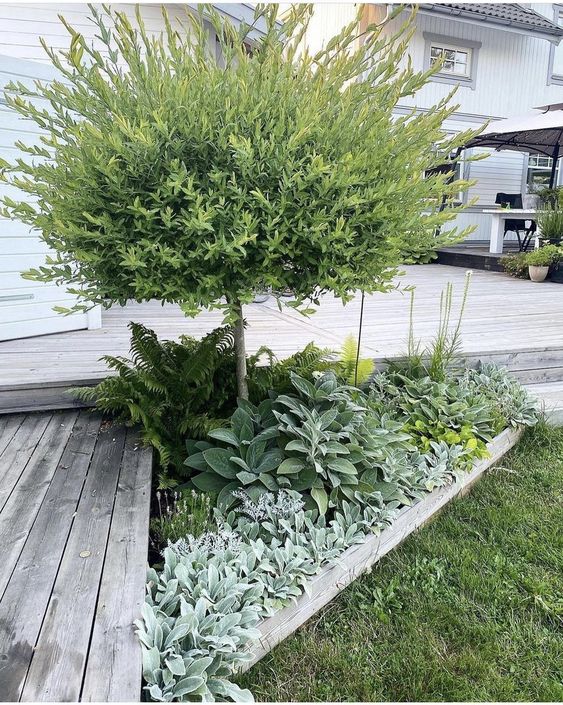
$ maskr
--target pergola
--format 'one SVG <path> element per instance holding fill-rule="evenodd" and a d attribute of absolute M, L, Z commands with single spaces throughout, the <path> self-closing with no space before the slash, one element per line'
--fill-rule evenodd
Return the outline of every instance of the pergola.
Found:
<path fill-rule="evenodd" d="M 493 148 L 497 150 L 510 150 L 544 155 L 553 158 L 549 185 L 551 189 L 554 185 L 557 163 L 563 143 L 563 103 L 557 103 L 536 108 L 535 112 L 492 122 L 481 134 L 470 141 L 464 148 L 479 147 Z"/>

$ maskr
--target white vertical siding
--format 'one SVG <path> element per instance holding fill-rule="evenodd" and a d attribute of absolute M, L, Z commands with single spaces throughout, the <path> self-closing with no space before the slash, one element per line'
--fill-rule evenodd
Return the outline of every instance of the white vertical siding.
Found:
<path fill-rule="evenodd" d="M 461 84 L 454 99 L 462 113 L 478 116 L 505 117 L 526 112 L 536 106 L 551 102 L 563 101 L 563 87 L 548 84 L 548 71 L 550 43 L 544 39 L 508 31 L 489 25 L 477 25 L 435 16 L 419 14 L 416 19 L 416 31 L 409 46 L 409 53 L 417 70 L 424 67 L 425 32 L 481 43 L 479 51 L 475 89 Z M 431 106 L 448 94 L 453 85 L 431 82 L 419 92 L 414 100 L 404 100 L 406 104 L 423 108 Z M 541 8 L 546 16 L 552 17 L 551 5 L 542 3 Z M 398 19 L 393 22 L 388 31 L 399 28 Z"/>
<path fill-rule="evenodd" d="M 520 153 L 507 151 L 499 152 L 492 152 L 483 149 L 475 150 L 474 154 L 488 154 L 486 159 L 470 162 L 468 171 L 470 179 L 476 179 L 477 183 L 468 190 L 468 199 L 478 198 L 477 205 L 484 208 L 494 206 L 497 192 L 512 193 L 521 193 L 524 163 L 524 155 Z"/>
<path fill-rule="evenodd" d="M 6 4 L 0 3 L 0 54 L 11 57 L 43 62 L 49 62 L 39 41 L 40 36 L 44 38 L 49 46 L 56 49 L 69 48 L 69 35 L 58 17 L 59 13 L 78 31 L 84 35 L 86 39 L 95 43 L 96 28 L 90 18 L 91 14 L 87 4 Z M 160 5 L 141 5 L 141 14 L 149 32 L 159 32 L 164 28 Z M 111 8 L 123 12 L 134 21 L 135 6 L 130 4 L 112 4 Z M 180 15 L 185 12 L 182 7 L 172 8 L 171 13 Z"/>
<path fill-rule="evenodd" d="M 322 2 L 314 4 L 314 12 L 309 24 L 307 32 L 304 39 L 311 54 L 321 50 L 333 36 L 337 34 L 343 27 L 353 22 L 356 18 L 358 11 L 358 3 L 325 3 Z"/>
<path fill-rule="evenodd" d="M 21 277 L 20 272 L 43 265 L 48 248 L 38 235 L 21 222 L 0 218 L 0 340 L 26 336 L 86 328 L 89 322 L 88 314 L 79 313 L 64 317 L 53 312 L 53 306 L 69 307 L 76 301 L 76 297 L 68 293 L 64 287 L 25 280 Z M 15 147 L 14 141 L 21 140 L 28 144 L 38 144 L 41 131 L 35 123 L 21 119 L 0 102 L 0 156 L 13 162 L 17 157 L 30 158 Z M 10 80 L 20 80 L 26 84 L 34 79 L 51 80 L 56 76 L 53 68 L 42 64 L 0 56 L 0 87 Z M 0 196 L 10 196 L 18 200 L 23 194 L 13 187 L 0 183 Z"/>

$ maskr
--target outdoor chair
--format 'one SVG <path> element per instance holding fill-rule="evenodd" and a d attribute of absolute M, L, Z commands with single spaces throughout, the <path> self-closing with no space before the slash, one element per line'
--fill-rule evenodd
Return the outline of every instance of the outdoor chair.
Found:
<path fill-rule="evenodd" d="M 525 252 L 529 247 L 533 237 L 537 230 L 537 226 L 536 221 L 532 220 L 516 219 L 504 219 L 504 236 L 509 232 L 514 232 L 517 237 L 519 245 L 519 252 Z M 511 194 L 500 192 L 496 194 L 495 204 L 508 205 L 512 208 L 521 209 L 523 208 L 522 194 Z"/>

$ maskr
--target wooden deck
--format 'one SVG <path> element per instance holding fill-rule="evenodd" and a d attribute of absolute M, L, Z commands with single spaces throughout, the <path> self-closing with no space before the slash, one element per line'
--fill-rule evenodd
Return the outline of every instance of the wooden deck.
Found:
<path fill-rule="evenodd" d="M 128 320 L 139 321 L 154 329 L 162 338 L 176 338 L 183 333 L 200 336 L 221 323 L 221 312 L 205 312 L 195 319 L 186 319 L 178 307 L 150 302 L 114 308 L 104 313 L 102 329 L 80 331 L 4 342 L 0 342 L 0 410 L 8 411 L 24 407 L 31 400 L 36 407 L 54 408 L 61 399 L 69 399 L 60 390 L 70 385 L 83 384 L 97 380 L 106 374 L 105 364 L 98 359 L 105 354 L 128 354 L 129 342 Z M 549 370 L 535 375 L 531 382 L 563 381 L 563 286 L 549 282 L 538 284 L 512 278 L 503 273 L 474 271 L 469 299 L 462 329 L 464 350 L 470 355 L 511 361 L 515 370 Z M 405 275 L 397 280 L 397 290 L 366 297 L 362 343 L 362 355 L 377 358 L 391 357 L 404 353 L 408 334 L 409 296 L 403 289 L 410 285 L 416 288 L 415 334 L 427 342 L 435 334 L 438 322 L 440 294 L 448 281 L 455 285 L 455 301 L 459 304 L 465 272 L 463 268 L 433 264 L 405 268 Z M 252 351 L 266 343 L 281 357 L 294 352 L 312 340 L 322 346 L 338 349 L 347 335 L 357 336 L 360 307 L 359 297 L 345 307 L 331 296 L 325 296 L 317 312 L 307 319 L 286 306 L 280 312 L 273 298 L 264 304 L 253 304 L 246 307 L 248 350 Z M 551 361 L 542 367 L 544 358 Z"/>
<path fill-rule="evenodd" d="M 137 432 L 103 422 L 99 415 L 84 411 L 4 416 L 0 418 L 0 645 L 0 697 L 2 701 L 139 701 L 141 692 L 141 651 L 131 623 L 138 617 L 143 600 L 146 573 L 152 451 L 139 446 Z"/>

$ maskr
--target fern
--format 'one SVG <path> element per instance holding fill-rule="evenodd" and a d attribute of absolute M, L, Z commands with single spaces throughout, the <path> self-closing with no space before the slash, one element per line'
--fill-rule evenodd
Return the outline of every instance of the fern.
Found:
<path fill-rule="evenodd" d="M 351 385 L 359 386 L 367 382 L 373 373 L 375 366 L 373 360 L 366 358 L 362 359 L 358 357 L 358 344 L 354 337 L 351 335 L 345 339 L 340 352 L 340 373 L 347 383 Z"/>
<path fill-rule="evenodd" d="M 270 390 L 274 390 L 280 393 L 287 393 L 293 389 L 291 382 L 291 373 L 293 372 L 306 379 L 311 380 L 314 372 L 336 368 L 336 363 L 330 359 L 332 355 L 332 350 L 319 348 L 311 341 L 304 349 L 280 361 L 276 357 L 272 350 L 264 346 L 248 359 L 249 377 L 248 382 L 251 401 L 258 402 L 265 398 Z M 260 365 L 260 361 L 265 356 L 269 363 Z"/>
<path fill-rule="evenodd" d="M 172 487 L 180 479 L 184 479 L 187 468 L 183 463 L 186 456 L 185 438 L 205 439 L 210 431 L 226 424 L 236 407 L 237 396 L 235 370 L 234 336 L 231 328 L 226 326 L 215 329 L 199 341 L 189 336 L 182 336 L 179 341 L 159 341 L 155 333 L 141 324 L 131 322 L 130 358 L 109 356 L 103 357 L 109 369 L 115 372 L 96 386 L 74 390 L 81 400 L 95 403 L 98 409 L 130 424 L 139 424 L 142 428 L 143 440 L 156 449 L 161 469 L 159 481 L 161 487 Z M 336 365 L 328 359 L 330 351 L 321 349 L 310 343 L 301 351 L 282 361 L 278 360 L 271 349 L 264 347 L 248 358 L 248 382 L 252 400 L 258 402 L 267 397 L 270 390 L 284 392 L 291 390 L 290 373 L 294 372 L 310 380 L 314 372 L 327 369 Z"/>
<path fill-rule="evenodd" d="M 182 472 L 185 455 L 185 437 L 205 438 L 209 431 L 225 423 L 236 407 L 235 366 L 232 331 L 227 327 L 220 327 L 199 341 L 184 335 L 180 341 L 159 341 L 155 333 L 141 324 L 132 322 L 128 325 L 131 331 L 130 358 L 107 356 L 103 357 L 109 369 L 117 372 L 94 387 L 77 390 L 79 397 L 87 401 L 95 401 L 97 408 L 106 413 L 119 417 L 123 422 L 142 425 L 144 441 L 152 445 L 158 452 L 160 465 L 164 468 L 170 466 L 177 472 Z"/>

